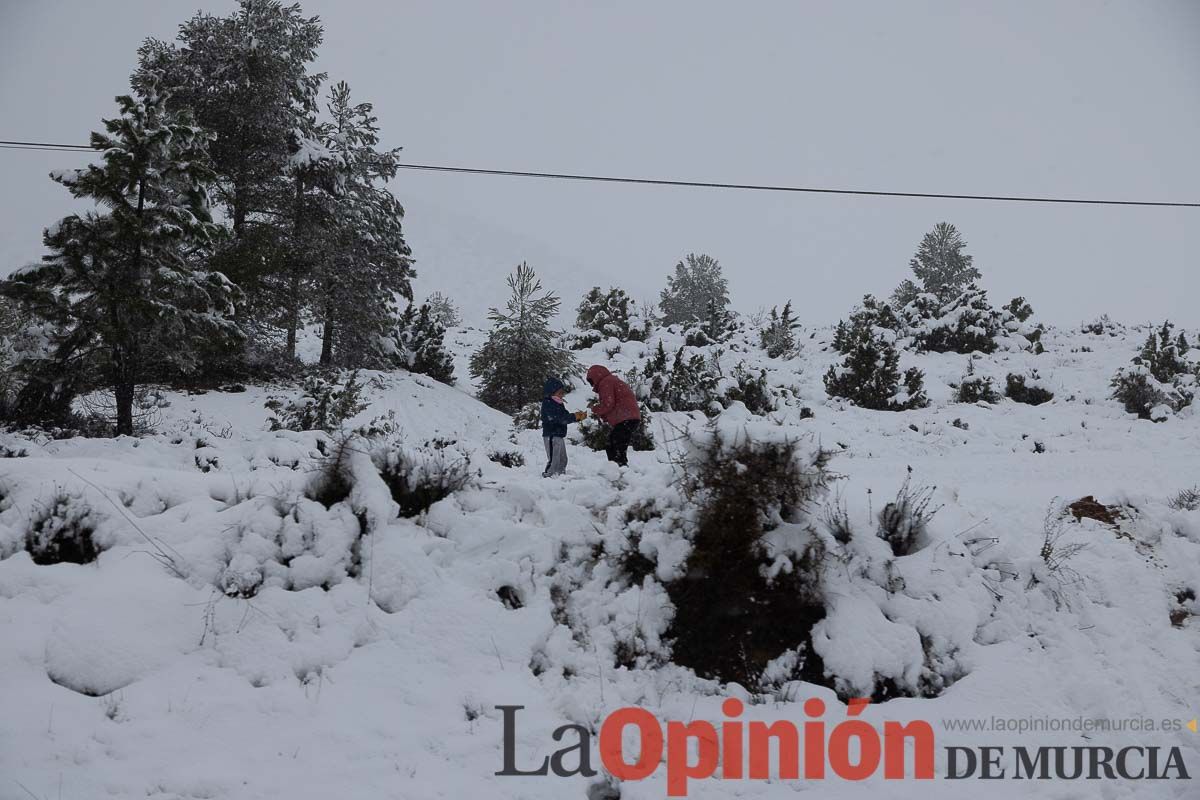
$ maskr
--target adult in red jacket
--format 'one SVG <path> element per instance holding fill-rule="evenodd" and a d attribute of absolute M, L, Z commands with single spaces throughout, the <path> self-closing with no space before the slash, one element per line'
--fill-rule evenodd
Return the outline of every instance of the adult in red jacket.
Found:
<path fill-rule="evenodd" d="M 626 465 L 628 447 L 640 424 L 640 413 L 636 396 L 628 385 L 602 365 L 593 365 L 587 371 L 586 378 L 598 396 L 598 401 L 592 408 L 593 414 L 611 427 L 606 447 L 607 459 L 621 465 Z"/>

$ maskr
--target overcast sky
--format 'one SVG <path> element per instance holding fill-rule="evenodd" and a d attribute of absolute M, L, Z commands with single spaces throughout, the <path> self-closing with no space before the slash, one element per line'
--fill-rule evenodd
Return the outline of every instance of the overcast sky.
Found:
<path fill-rule="evenodd" d="M 982 2 L 498 2 L 306 0 L 304 10 L 322 17 L 326 32 L 319 68 L 350 83 L 358 99 L 374 102 L 388 146 L 403 146 L 410 161 L 498 168 L 893 190 L 1199 201 L 1200 191 L 1200 2 L 1193 0 Z M 584 287 L 616 283 L 640 298 L 656 296 L 673 264 L 690 251 L 708 252 L 725 266 L 735 307 L 747 311 L 792 299 L 805 322 L 837 320 L 864 292 L 886 293 L 902 278 L 921 235 L 939 220 L 952 221 L 961 229 L 995 303 L 1024 293 L 1046 321 L 1069 325 L 1104 312 L 1129 322 L 1166 317 L 1200 325 L 1200 209 L 1105 208 L 779 194 L 584 184 L 402 171 L 392 188 L 407 208 L 407 232 L 419 265 L 418 293 L 441 289 L 461 298 L 472 318 L 503 297 L 503 276 L 524 257 L 573 305 Z M 126 85 L 142 37 L 168 37 L 197 8 L 228 14 L 235 3 L 188 0 L 0 1 L 0 138 L 84 143 Z M 40 229 L 71 209 L 68 194 L 45 173 L 83 160 L 71 154 L 0 150 L 0 274 L 40 255 Z"/>

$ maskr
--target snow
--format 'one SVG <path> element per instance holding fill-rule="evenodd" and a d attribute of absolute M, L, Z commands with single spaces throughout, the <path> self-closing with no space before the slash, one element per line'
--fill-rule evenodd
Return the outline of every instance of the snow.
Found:
<path fill-rule="evenodd" d="M 568 722 L 590 726 L 621 705 L 642 705 L 661 719 L 721 721 L 723 697 L 751 695 L 657 660 L 673 612 L 662 584 L 680 575 L 690 545 L 676 532 L 693 514 L 676 477 L 680 430 L 703 434 L 699 415 L 655 414 L 656 451 L 631 453 L 631 467 L 619 469 L 572 441 L 566 478 L 543 480 L 540 431 L 513 431 L 508 417 L 473 400 L 465 364 L 484 333 L 462 327 L 449 332 L 459 386 L 404 374 L 364 373 L 368 406 L 348 426 L 392 413 L 402 448 L 445 437 L 469 459 L 477 477 L 418 517 L 402 519 L 367 452 L 350 453 L 351 495 L 328 508 L 307 496 L 330 442 L 324 434 L 267 430 L 266 399 L 295 389 L 252 386 L 242 393 L 166 394 L 156 434 L 143 438 L 55 440 L 0 434 L 0 446 L 30 453 L 0 463 L 0 796 L 113 797 L 191 798 L 444 797 L 583 798 L 586 778 L 502 778 L 502 705 L 523 705 L 516 743 L 523 763 L 552 752 L 551 731 Z M 740 358 L 797 396 L 764 418 L 735 403 L 716 422 L 724 442 L 746 437 L 793 442 L 801 459 L 818 445 L 835 452 L 836 492 L 858 537 L 840 550 L 823 580 L 829 612 L 814 631 L 814 646 L 845 691 L 867 690 L 883 677 L 910 689 L 935 676 L 948 684 L 938 697 L 899 698 L 867 708 L 864 720 L 926 719 L 944 745 L 1178 745 L 1192 774 L 1200 769 L 1200 737 L 1182 732 L 1068 734 L 964 733 L 942 729 L 941 719 L 1034 716 L 1193 719 L 1200 694 L 1200 620 L 1171 624 L 1172 609 L 1196 610 L 1183 591 L 1200 591 L 1200 512 L 1167 505 L 1174 492 L 1196 484 L 1200 426 L 1191 407 L 1158 424 L 1134 418 L 1108 397 L 1110 376 L 1139 350 L 1145 329 L 1112 327 L 1102 336 L 1049 327 L 1041 356 L 1015 349 L 984 356 L 902 353 L 902 368 L 921 367 L 931 407 L 898 413 L 866 411 L 826 397 L 820 376 L 838 360 L 827 329 L 797 331 L 800 356 L 769 360 L 747 339 L 726 343 L 725 374 Z M 898 783 L 869 781 L 691 781 L 690 797 L 961 797 L 963 782 Z M 24 548 L 31 521 L 61 492 L 87 505 L 101 554 L 92 564 L 36 565 Z M 1195 792 L 1189 781 L 969 782 L 978 798 L 1187 798 Z M 936 512 L 915 553 L 897 558 L 873 532 L 877 514 L 907 481 L 932 488 Z M 1061 544 L 1083 544 L 1066 571 L 1049 571 L 1041 557 L 1047 509 L 1087 495 L 1124 510 L 1118 527 L 1067 517 Z M 952 403 L 954 388 L 973 362 L 976 375 L 1036 374 L 1056 399 L 1043 405 Z M 748 705 L 743 720 L 803 720 L 802 700 L 821 697 L 834 724 L 846 710 L 830 688 L 792 683 L 767 702 Z M 627 523 L 656 570 L 639 584 L 615 581 L 612 565 L 592 554 L 624 543 L 627 511 L 650 504 L 658 510 Z M 769 536 L 777 570 L 793 568 L 790 556 L 815 535 L 838 549 L 821 526 L 783 525 Z M 606 352 L 606 342 L 578 354 L 622 372 L 658 345 L 656 339 Z M 663 798 L 665 774 L 622 785 L 622 798 Z M 521 451 L 526 465 L 511 470 L 487 459 L 494 449 Z M 613 651 L 628 645 L 642 655 L 634 668 L 613 666 Z M 589 393 L 580 381 L 565 405 L 583 409 Z M 775 663 L 770 677 L 787 682 L 789 653 Z M 507 586 L 521 602 L 509 609 L 497 593 Z"/>

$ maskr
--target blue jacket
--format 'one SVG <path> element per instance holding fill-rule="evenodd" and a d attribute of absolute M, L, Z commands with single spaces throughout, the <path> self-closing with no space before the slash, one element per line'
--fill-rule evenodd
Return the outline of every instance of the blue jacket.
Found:
<path fill-rule="evenodd" d="M 541 407 L 542 428 L 544 437 L 565 437 L 568 425 L 576 422 L 574 414 L 566 409 L 563 404 L 557 402 L 551 397 L 555 392 L 564 387 L 564 383 L 555 378 L 549 378 L 545 382 Z"/>

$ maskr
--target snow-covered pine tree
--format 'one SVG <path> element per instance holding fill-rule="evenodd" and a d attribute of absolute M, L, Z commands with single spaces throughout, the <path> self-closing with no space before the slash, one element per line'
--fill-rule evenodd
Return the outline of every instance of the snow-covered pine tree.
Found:
<path fill-rule="evenodd" d="M 504 311 L 493 307 L 488 314 L 493 326 L 484 345 L 470 358 L 471 375 L 478 380 L 478 397 L 482 402 L 510 414 L 516 413 L 524 404 L 540 399 L 543 383 L 548 375 L 564 379 L 579 372 L 579 366 L 573 355 L 555 344 L 555 334 L 549 324 L 560 308 L 561 301 L 553 292 L 545 291 L 532 268 L 523 262 L 507 280 L 511 295 Z"/>
<path fill-rule="evenodd" d="M 792 356 L 796 351 L 795 331 L 800 327 L 800 323 L 793 317 L 790 300 L 785 303 L 781 314 L 776 307 L 772 307 L 767 323 L 760 331 L 760 344 L 770 358 L 787 358 Z"/>
<path fill-rule="evenodd" d="M 138 49 L 139 65 L 131 79 L 136 90 L 154 82 L 171 95 L 171 108 L 191 110 L 197 124 L 216 135 L 208 151 L 217 177 L 214 199 L 228 210 L 236 237 L 242 236 L 250 216 L 273 207 L 278 182 L 293 151 L 298 116 L 315 110 L 322 75 L 308 72 L 324 34 L 317 17 L 305 18 L 298 4 L 286 6 L 277 0 L 239 0 L 237 12 L 225 17 L 199 11 L 180 26 L 175 43 L 150 38 Z"/>
<path fill-rule="evenodd" d="M 710 300 L 722 311 L 727 308 L 729 301 L 727 281 L 723 275 L 721 266 L 717 260 L 707 255 L 693 253 L 677 264 L 673 275 L 668 277 L 667 287 L 661 292 L 659 306 L 663 325 L 689 325 L 698 320 L 709 318 Z"/>
<path fill-rule="evenodd" d="M 17 340 L 28 323 L 27 316 L 14 301 L 0 293 L 0 423 L 9 420 L 15 407 L 16 398 L 23 382 L 16 367 L 19 360 Z"/>
<path fill-rule="evenodd" d="M 404 210 L 385 183 L 396 174 L 399 149 L 378 150 L 379 130 L 371 103 L 352 104 L 349 85 L 341 81 L 331 88 L 328 108 L 331 120 L 326 129 L 325 147 L 331 154 L 331 195 L 329 230 L 336 247 L 318 265 L 316 304 L 323 326 L 321 363 L 353 367 L 371 363 L 380 357 L 379 342 L 388 332 L 396 315 L 396 296 L 412 300 L 411 280 L 415 275 L 402 228 Z"/>
<path fill-rule="evenodd" d="M 851 347 L 841 365 L 832 365 L 824 377 L 825 389 L 830 396 L 843 398 L 860 407 L 876 410 L 899 411 L 923 407 L 929 404 L 923 389 L 923 373 L 915 367 L 909 369 L 901 376 L 899 369 L 899 354 L 891 339 L 879 333 L 860 335 Z"/>
<path fill-rule="evenodd" d="M 661 407 L 670 411 L 701 411 L 707 414 L 717 413 L 722 407 L 718 395 L 719 377 L 713 367 L 712 363 L 699 353 L 694 353 L 689 357 L 685 357 L 684 347 L 676 352 L 671 368 L 659 399 Z"/>
<path fill-rule="evenodd" d="M 1031 317 L 1034 312 L 1030 303 L 1022 296 L 1018 296 L 1009 301 L 1002 309 L 1009 313 L 1019 322 L 1023 323 Z"/>
<path fill-rule="evenodd" d="M 428 301 L 417 310 L 416 304 L 410 304 L 398 319 L 392 339 L 394 349 L 392 360 L 398 366 L 414 373 L 423 374 L 447 384 L 454 384 L 452 357 L 444 348 L 444 330 L 435 317 Z"/>
<path fill-rule="evenodd" d="M 456 327 L 462 324 L 462 318 L 459 309 L 450 297 L 441 292 L 434 292 L 427 298 L 426 303 L 430 308 L 430 317 L 433 322 L 444 329 Z"/>
<path fill-rule="evenodd" d="M 915 282 L 910 279 L 904 279 L 893 292 L 889 301 L 892 306 L 897 309 L 903 309 L 916 299 L 923 291 Z"/>
<path fill-rule="evenodd" d="M 307 284 L 321 242 L 319 187 L 315 184 L 314 143 L 320 144 L 315 130 L 318 93 L 325 74 L 309 72 L 324 34 L 317 17 L 304 17 L 298 4 L 286 6 L 277 0 L 239 0 L 237 11 L 225 17 L 201 11 L 180 25 L 175 42 L 147 38 L 138 52 L 138 67 L 131 78 L 135 88 L 157 81 L 170 96 L 171 109 L 190 111 L 199 125 L 217 136 L 208 148 L 216 178 L 213 197 L 231 222 L 233 235 L 220 243 L 209 262 L 243 289 L 238 308 L 239 323 L 256 351 L 270 351 L 280 330 L 286 333 L 286 357 L 294 360 L 297 331 L 302 323 Z"/>
<path fill-rule="evenodd" d="M 1162 421 L 1191 404 L 1200 383 L 1200 366 L 1192 364 L 1187 357 L 1189 346 L 1182 332 L 1177 336 L 1173 332 L 1174 326 L 1168 320 L 1156 331 L 1152 330 L 1138 355 L 1132 359 L 1132 366 L 1120 368 L 1111 381 L 1113 398 L 1121 401 L 1127 412 L 1137 414 L 1140 418 Z"/>
<path fill-rule="evenodd" d="M 1145 344 L 1134 361 L 1145 365 L 1153 377 L 1162 382 L 1172 381 L 1176 376 L 1193 371 L 1186 357 L 1189 347 L 1182 332 L 1176 337 L 1173 332 L 1174 325 L 1168 320 L 1156 331 L 1150 333 Z"/>
<path fill-rule="evenodd" d="M 84 355 L 101 366 L 104 383 L 114 390 L 117 434 L 132 435 L 134 392 L 150 362 L 168 362 L 184 373 L 193 367 L 198 343 L 215 338 L 231 338 L 240 335 L 230 317 L 235 289 L 223 274 L 206 271 L 199 260 L 219 229 L 211 222 L 205 186 L 212 179 L 205 148 L 212 136 L 194 124 L 190 114 L 168 111 L 166 97 L 147 81 L 137 97 L 117 97 L 121 116 L 103 121 L 106 133 L 91 133 L 91 147 L 102 154 L 102 163 L 51 175 L 77 198 L 90 200 L 110 211 L 69 215 L 45 231 L 44 242 L 49 252 L 41 264 L 13 274 L 0 291 L 56 327 L 55 361 L 64 367 Z M 28 383 L 22 393 L 54 393 L 54 386 Z M 27 405 L 38 405 L 40 398 L 26 397 Z"/>
<path fill-rule="evenodd" d="M 900 327 L 900 321 L 888 303 L 878 301 L 873 295 L 868 294 L 863 297 L 862 304 L 853 310 L 848 320 L 840 321 L 836 327 L 833 342 L 834 349 L 839 353 L 848 354 L 861 342 L 876 336 L 882 336 L 894 340 Z"/>
<path fill-rule="evenodd" d="M 909 264 L 918 282 L 906 280 L 897 288 L 893 298 L 898 307 L 903 307 L 913 300 L 918 292 L 930 292 L 943 301 L 949 300 L 964 290 L 968 284 L 981 278 L 981 273 L 972 265 L 973 257 L 965 252 L 966 243 L 955 226 L 942 221 L 924 236 Z"/>
<path fill-rule="evenodd" d="M 721 304 L 717 298 L 711 297 L 706 302 L 705 309 L 702 316 L 684 329 L 685 341 L 686 346 L 701 347 L 725 341 L 737 328 L 737 318 L 735 314 L 727 310 L 725 306 Z"/>
<path fill-rule="evenodd" d="M 642 316 L 636 302 L 621 288 L 614 287 L 605 292 L 597 286 L 587 292 L 577 308 L 576 327 L 579 332 L 573 340 L 572 349 L 585 349 L 612 337 L 622 342 L 633 341 L 645 341 L 648 333 L 648 321 Z"/>
<path fill-rule="evenodd" d="M 1004 314 L 989 305 L 986 291 L 973 282 L 948 301 L 938 303 L 934 318 L 928 318 L 932 305 L 922 301 L 930 299 L 930 294 L 921 295 L 905 309 L 908 332 L 918 350 L 943 353 L 952 352 L 967 354 L 974 352 L 991 353 L 997 349 L 997 338 L 1004 330 Z"/>

